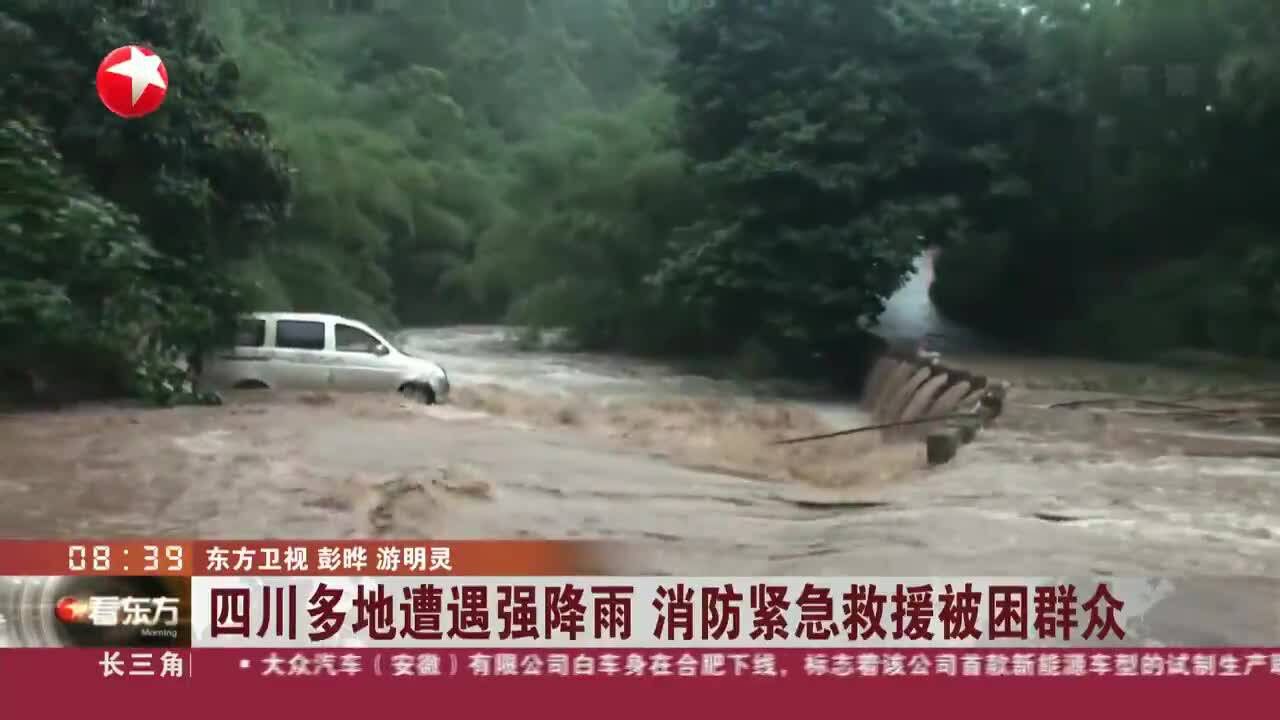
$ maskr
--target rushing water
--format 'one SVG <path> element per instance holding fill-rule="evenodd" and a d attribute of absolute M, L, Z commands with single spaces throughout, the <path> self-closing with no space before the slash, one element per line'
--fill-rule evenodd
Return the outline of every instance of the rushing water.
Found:
<path fill-rule="evenodd" d="M 993 367 L 1016 377 L 1006 415 L 947 466 L 928 469 L 918 444 L 887 443 L 870 434 L 778 448 L 769 441 L 862 422 L 863 414 L 848 401 L 781 398 L 763 388 L 684 374 L 659 365 L 614 357 L 516 351 L 504 327 L 458 327 L 407 332 L 400 341 L 410 350 L 437 358 L 450 372 L 457 394 L 450 406 L 426 407 L 383 396 L 245 394 L 219 408 L 133 409 L 113 405 L 0 417 L 0 532 L 7 536 L 398 537 L 588 537 L 627 540 L 645 548 L 633 572 L 804 574 L 1105 574 L 1171 576 L 1244 575 L 1280 578 L 1280 463 L 1274 438 L 1183 427 L 1167 420 L 1047 409 L 1071 389 L 1051 378 L 1140 371 L 1068 364 L 1052 372 L 997 358 Z M 920 321 L 918 281 L 891 302 L 882 326 L 892 333 L 937 332 L 946 325 Z"/>
<path fill-rule="evenodd" d="M 937 253 L 931 250 L 917 259 L 914 270 L 897 292 L 887 300 L 885 309 L 878 320 L 876 332 L 889 340 L 924 345 L 930 350 L 945 352 L 974 352 L 992 348 L 997 344 L 969 329 L 947 319 L 934 305 L 928 293 L 933 279 L 933 261 Z"/>

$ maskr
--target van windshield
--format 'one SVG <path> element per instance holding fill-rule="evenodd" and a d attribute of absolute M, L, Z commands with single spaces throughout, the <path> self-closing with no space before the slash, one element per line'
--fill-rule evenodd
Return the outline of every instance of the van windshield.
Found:
<path fill-rule="evenodd" d="M 340 334 L 344 327 L 349 329 L 350 339 L 354 340 L 357 334 L 382 345 L 394 352 L 405 354 L 389 339 L 392 335 L 378 327 L 367 324 L 360 326 L 350 322 L 339 322 L 335 327 L 335 332 Z M 342 345 L 342 338 L 336 338 L 338 345 Z"/>
<path fill-rule="evenodd" d="M 369 330 L 364 329 L 348 323 L 338 322 L 334 328 L 334 334 L 335 350 L 342 352 L 379 353 L 385 348 L 385 343 Z"/>
<path fill-rule="evenodd" d="M 373 325 L 369 325 L 377 338 L 381 340 L 386 347 L 391 350 L 402 354 L 406 354 L 402 348 L 392 340 L 396 333 L 388 331 L 381 327 Z"/>

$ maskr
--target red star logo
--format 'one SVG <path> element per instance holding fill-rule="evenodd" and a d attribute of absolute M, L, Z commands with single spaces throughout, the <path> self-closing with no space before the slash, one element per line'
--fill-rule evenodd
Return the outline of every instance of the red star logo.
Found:
<path fill-rule="evenodd" d="M 99 97 L 108 110 L 122 118 L 140 118 L 157 110 L 164 101 L 168 88 L 168 75 L 161 58 L 148 48 L 134 45 L 129 45 L 115 49 L 104 58 L 97 71 L 96 84 Z"/>
<path fill-rule="evenodd" d="M 79 622 L 87 616 L 87 603 L 77 598 L 68 596 L 59 599 L 55 606 L 55 614 L 59 620 L 65 623 L 74 623 Z"/>

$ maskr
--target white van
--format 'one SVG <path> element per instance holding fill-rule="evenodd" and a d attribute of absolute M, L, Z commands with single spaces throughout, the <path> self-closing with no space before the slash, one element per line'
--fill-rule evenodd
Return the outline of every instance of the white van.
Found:
<path fill-rule="evenodd" d="M 210 390 L 259 388 L 289 390 L 397 391 L 428 403 L 445 402 L 450 390 L 448 376 L 442 367 L 430 361 L 405 354 L 365 323 L 334 315 L 299 313 L 254 313 L 240 319 L 233 347 L 216 352 L 204 360 L 200 384 Z"/>

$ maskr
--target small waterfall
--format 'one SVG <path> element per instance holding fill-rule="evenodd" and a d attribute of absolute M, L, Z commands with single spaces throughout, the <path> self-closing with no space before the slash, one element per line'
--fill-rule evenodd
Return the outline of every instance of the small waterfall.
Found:
<path fill-rule="evenodd" d="M 937 353 L 959 353 L 977 351 L 990 346 L 979 335 L 944 318 L 929 299 L 929 288 L 933 278 L 933 261 L 937 251 L 930 250 L 917 259 L 914 270 L 899 290 L 892 295 L 878 321 L 875 331 L 897 348 L 878 360 L 869 374 L 863 390 L 862 406 L 879 422 L 891 422 L 943 416 L 960 411 L 971 411 L 987 391 L 989 379 L 941 364 Z M 908 430 L 907 435 L 917 434 L 915 430 Z"/>
<path fill-rule="evenodd" d="M 914 271 L 888 300 L 875 328 L 875 332 L 891 342 L 914 345 L 935 352 L 954 352 L 977 351 L 988 345 L 978 334 L 943 317 L 929 298 L 929 289 L 933 279 L 933 262 L 938 250 L 930 249 L 916 259 Z"/>

